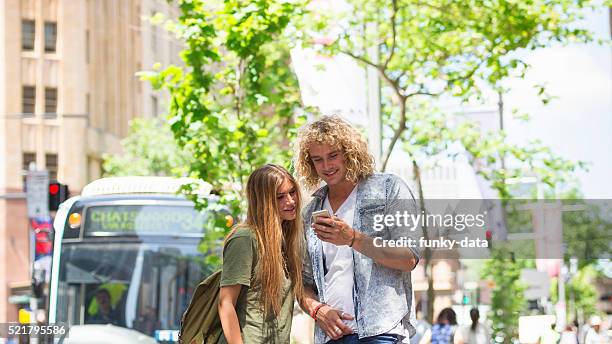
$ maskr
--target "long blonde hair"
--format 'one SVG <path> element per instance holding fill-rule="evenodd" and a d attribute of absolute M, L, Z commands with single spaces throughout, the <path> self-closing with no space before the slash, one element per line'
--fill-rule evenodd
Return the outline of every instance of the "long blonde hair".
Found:
<path fill-rule="evenodd" d="M 246 194 L 248 202 L 247 216 L 245 221 L 236 227 L 247 227 L 254 232 L 258 243 L 258 264 L 256 270 L 254 285 L 259 289 L 261 301 L 265 315 L 272 313 L 278 316 L 281 306 L 281 292 L 283 287 L 285 275 L 285 269 L 292 282 L 292 290 L 298 301 L 303 298 L 302 272 L 303 246 L 303 227 L 300 214 L 301 206 L 301 198 L 298 185 L 292 175 L 285 169 L 277 165 L 267 164 L 254 171 L 250 176 L 247 183 Z M 296 212 L 296 219 L 289 221 L 282 221 L 279 210 L 277 196 L 278 190 L 285 180 L 289 180 L 295 188 L 296 192 L 295 206 Z"/>

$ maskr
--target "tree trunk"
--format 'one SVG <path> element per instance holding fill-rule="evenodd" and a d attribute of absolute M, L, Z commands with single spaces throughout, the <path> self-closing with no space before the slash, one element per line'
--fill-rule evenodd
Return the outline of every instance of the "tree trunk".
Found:
<path fill-rule="evenodd" d="M 433 323 L 433 319 L 435 294 L 433 276 L 433 265 L 431 264 L 432 250 L 427 246 L 422 253 L 422 257 L 424 260 L 424 270 L 428 280 L 427 301 L 426 317 L 429 323 Z M 413 177 L 416 184 L 419 197 L 419 208 L 426 213 L 423 188 L 422 185 L 422 181 L 419 164 L 413 158 L 412 162 L 413 168 Z M 424 226 L 422 227 L 423 239 L 428 240 L 428 236 L 426 222 L 424 222 Z"/>
<path fill-rule="evenodd" d="M 382 166 L 381 170 L 385 171 L 395 145 L 403 133 L 406 128 L 407 119 L 406 114 L 406 103 L 407 99 L 405 97 L 401 97 L 401 93 L 398 89 L 394 89 L 397 94 L 399 98 L 400 114 L 400 119 L 398 127 L 396 129 L 382 161 Z"/>

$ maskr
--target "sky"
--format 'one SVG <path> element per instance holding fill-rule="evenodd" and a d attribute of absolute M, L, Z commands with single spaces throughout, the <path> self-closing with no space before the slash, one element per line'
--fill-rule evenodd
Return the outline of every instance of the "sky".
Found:
<path fill-rule="evenodd" d="M 589 163 L 589 170 L 578 173 L 579 182 L 585 198 L 612 198 L 612 48 L 593 43 L 541 49 L 526 55 L 526 61 L 532 66 L 524 80 L 517 80 L 510 83 L 512 91 L 503 97 L 506 108 L 517 107 L 531 115 L 531 120 L 526 123 L 506 117 L 506 127 L 511 140 L 517 142 L 539 139 L 552 148 L 554 152 L 569 160 L 581 160 Z M 596 37 L 610 39 L 609 13 L 607 8 L 587 15 L 583 24 L 595 33 Z M 545 84 L 550 95 L 558 97 L 545 106 L 535 96 L 534 84 Z"/>

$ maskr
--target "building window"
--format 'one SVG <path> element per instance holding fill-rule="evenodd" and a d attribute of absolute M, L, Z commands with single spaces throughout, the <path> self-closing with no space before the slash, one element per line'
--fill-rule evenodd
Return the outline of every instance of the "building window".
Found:
<path fill-rule="evenodd" d="M 55 52 L 56 50 L 57 32 L 57 27 L 56 23 L 52 22 L 45 22 L 44 26 L 45 48 L 45 52 Z"/>
<path fill-rule="evenodd" d="M 22 93 L 22 112 L 25 114 L 33 114 L 35 110 L 36 88 L 33 86 L 23 86 Z"/>
<path fill-rule="evenodd" d="M 30 164 L 33 163 L 35 164 L 36 162 L 36 154 L 32 152 L 24 152 L 22 156 L 22 170 L 25 171 L 29 171 L 30 169 Z"/>
<path fill-rule="evenodd" d="M 30 170 L 30 165 L 32 164 L 33 169 L 35 169 L 36 161 L 36 154 L 31 152 L 24 152 L 22 155 L 22 163 L 23 179 L 22 177 L 24 191 L 27 191 L 25 190 L 26 182 L 26 172 Z"/>
<path fill-rule="evenodd" d="M 35 41 L 35 20 L 22 20 L 22 50 L 33 50 Z"/>
<path fill-rule="evenodd" d="M 55 88 L 46 87 L 45 90 L 45 113 L 50 114 L 56 114 L 57 112 L 57 89 Z"/>
<path fill-rule="evenodd" d="M 156 96 L 151 96 L 151 100 L 152 112 L 153 117 L 158 117 L 158 100 Z"/>
<path fill-rule="evenodd" d="M 52 181 L 57 180 L 58 164 L 58 158 L 57 154 L 45 154 L 45 164 L 49 174 L 49 180 Z"/>

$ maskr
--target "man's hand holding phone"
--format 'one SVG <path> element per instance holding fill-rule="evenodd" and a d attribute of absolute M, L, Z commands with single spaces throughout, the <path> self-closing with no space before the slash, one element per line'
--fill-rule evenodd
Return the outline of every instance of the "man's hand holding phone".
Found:
<path fill-rule="evenodd" d="M 338 246 L 345 245 L 352 246 L 355 240 L 355 231 L 341 219 L 336 216 L 332 217 L 328 210 L 326 209 L 318 211 L 312 213 L 313 221 L 312 227 L 319 239 L 323 241 L 331 243 Z"/>
<path fill-rule="evenodd" d="M 331 216 L 329 210 L 325 209 L 317 211 L 316 211 L 312 213 L 312 222 L 315 223 L 319 220 L 317 219 L 323 217 L 326 218 L 331 218 Z"/>

